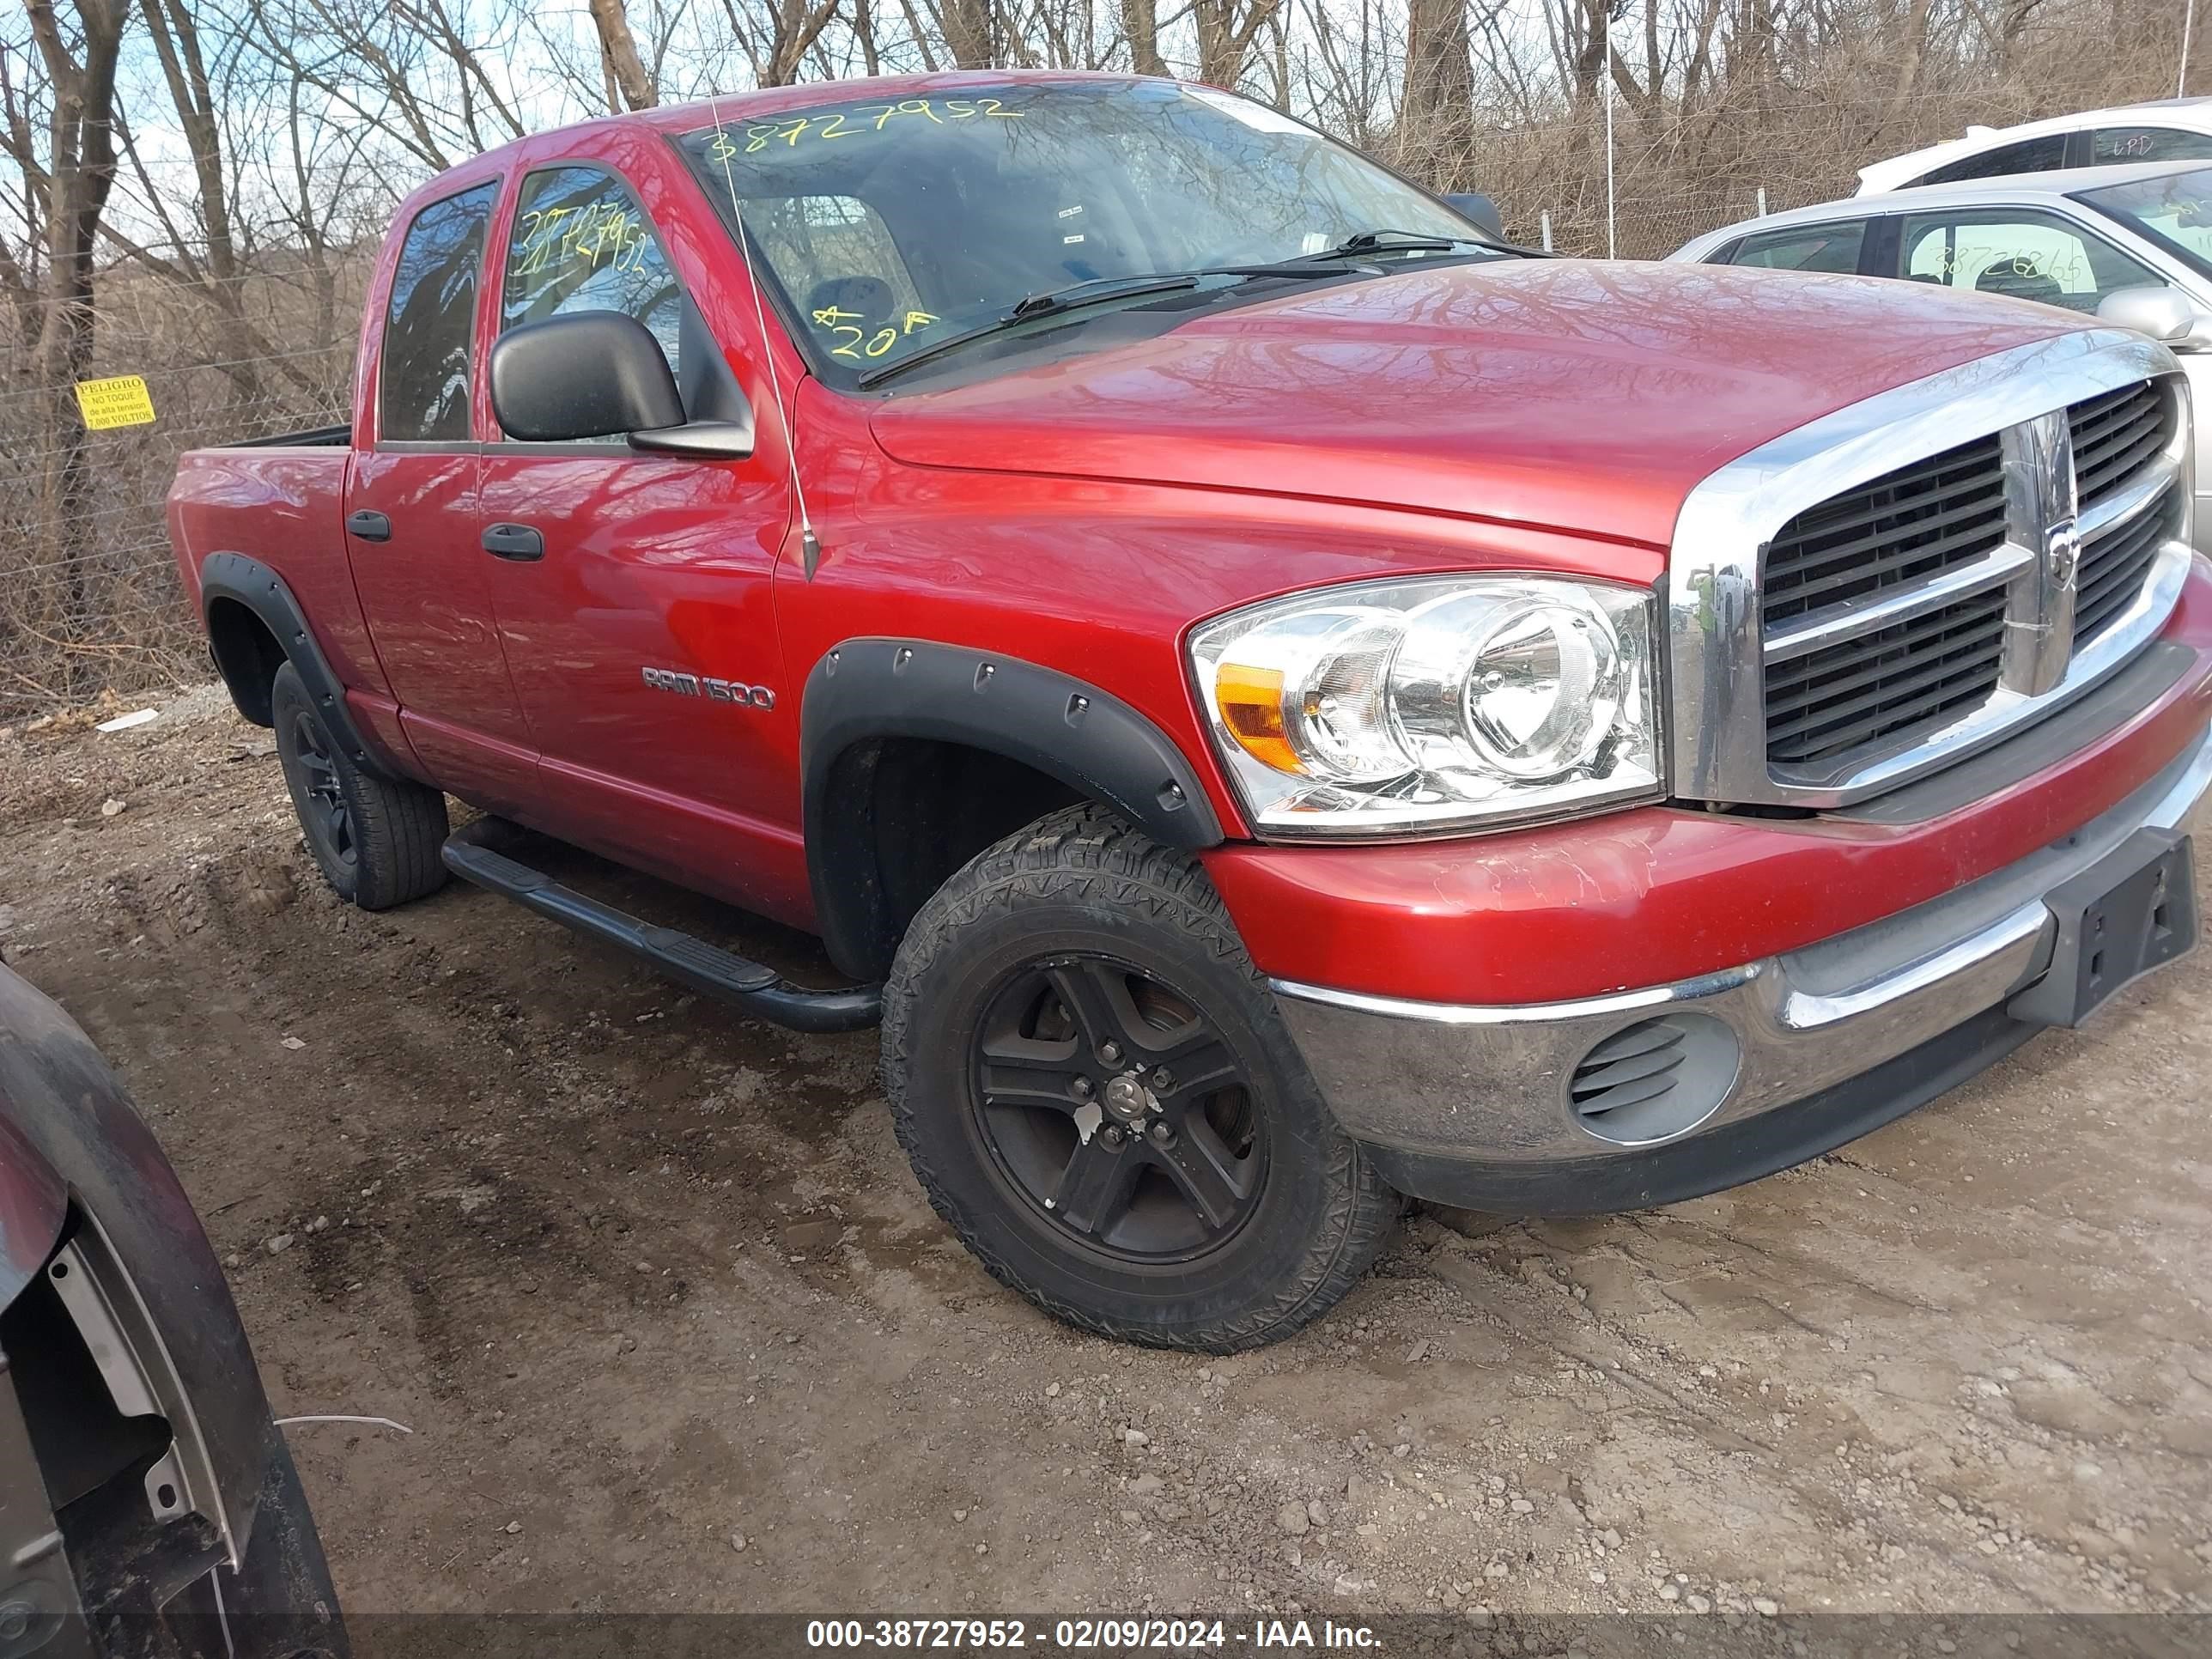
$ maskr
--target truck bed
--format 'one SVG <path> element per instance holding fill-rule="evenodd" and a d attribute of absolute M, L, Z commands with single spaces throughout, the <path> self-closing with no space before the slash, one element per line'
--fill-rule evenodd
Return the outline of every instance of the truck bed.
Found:
<path fill-rule="evenodd" d="M 222 449 L 246 449 L 289 447 L 349 447 L 352 431 L 348 424 L 336 424 L 239 441 L 232 443 L 202 447 Z"/>
<path fill-rule="evenodd" d="M 340 426 L 189 451 L 180 458 L 167 503 L 169 532 L 185 592 L 196 611 L 200 604 L 200 570 L 210 554 L 234 552 L 260 562 L 294 591 L 309 617 L 331 666 L 349 688 L 378 688 L 382 683 L 350 574 L 343 517 L 352 454 L 349 428 Z"/>

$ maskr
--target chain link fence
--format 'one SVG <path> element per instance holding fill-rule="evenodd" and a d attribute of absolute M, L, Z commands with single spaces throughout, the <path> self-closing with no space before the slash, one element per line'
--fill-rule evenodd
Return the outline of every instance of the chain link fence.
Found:
<path fill-rule="evenodd" d="M 236 441 L 345 419 L 358 304 L 371 255 L 361 250 L 319 271 L 260 270 L 228 284 L 177 282 L 122 264 L 103 272 L 93 302 L 97 320 L 88 380 L 134 375 L 143 378 L 155 417 L 151 423 L 87 431 L 72 380 L 42 380 L 14 343 L 0 344 L 0 723 L 115 698 L 151 698 L 205 679 L 209 672 L 199 629 L 183 602 L 164 525 L 163 501 L 179 455 L 194 447 Z"/>
<path fill-rule="evenodd" d="M 164 523 L 163 501 L 178 458 L 185 450 L 346 421 L 359 305 L 374 252 L 361 246 L 306 266 L 276 259 L 231 285 L 178 281 L 128 264 L 112 266 L 100 280 L 92 377 L 143 375 L 155 413 L 152 424 L 86 431 L 71 382 L 45 382 L 0 327 L 0 725 L 66 709 L 157 699 L 208 677 L 201 632 L 183 600 Z M 1698 233 L 1756 212 L 1756 191 L 1621 199 L 1614 214 L 1620 256 L 1658 258 Z M 1545 206 L 1506 203 L 1509 234 L 1535 246 L 1547 229 L 1560 252 L 1602 257 L 1607 244 L 1602 195 Z M 240 352 L 240 339 L 270 349 Z"/>

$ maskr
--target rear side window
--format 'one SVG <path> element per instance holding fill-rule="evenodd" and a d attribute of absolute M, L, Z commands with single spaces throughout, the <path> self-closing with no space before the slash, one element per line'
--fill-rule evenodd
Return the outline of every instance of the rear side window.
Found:
<path fill-rule="evenodd" d="M 2058 169 L 2064 165 L 2066 138 L 2064 134 L 2052 134 L 2007 145 L 1942 167 L 1914 181 L 1917 185 L 1930 185 Z"/>
<path fill-rule="evenodd" d="M 1979 293 L 1996 293 L 2093 314 L 2103 299 L 2122 288 L 2165 286 L 2158 274 L 2094 235 L 2048 215 L 2026 210 L 1985 210 L 1907 216 L 1901 236 L 1905 277 Z"/>
<path fill-rule="evenodd" d="M 1959 179 L 2001 179 L 2008 173 L 2048 173 L 2066 165 L 2066 134 L 2047 133 L 2039 139 L 2023 139 L 2018 143 L 2002 143 L 1994 150 L 1985 150 L 1912 179 L 1914 184 L 1958 184 Z"/>
<path fill-rule="evenodd" d="M 659 341 L 672 371 L 681 374 L 680 340 L 683 295 L 652 225 L 622 181 L 599 167 L 569 166 L 534 173 L 524 183 L 507 252 L 502 301 L 501 331 L 558 315 L 593 310 L 620 313 L 641 323 Z"/>
<path fill-rule="evenodd" d="M 2138 161 L 2212 159 L 2212 134 L 2158 127 L 2137 126 L 2101 129 L 2094 133 L 2091 160 L 2097 166 Z"/>
<path fill-rule="evenodd" d="M 1812 226 L 1801 226 L 1747 236 L 1738 246 L 1730 262 L 1738 265 L 1842 274 L 1856 272 L 1868 223 L 1858 219 Z"/>
<path fill-rule="evenodd" d="M 379 380 L 379 434 L 384 441 L 461 442 L 471 436 L 469 386 L 474 314 L 487 227 L 498 191 L 497 181 L 489 181 L 428 205 L 419 212 L 406 233 L 394 273 L 384 333 Z"/>

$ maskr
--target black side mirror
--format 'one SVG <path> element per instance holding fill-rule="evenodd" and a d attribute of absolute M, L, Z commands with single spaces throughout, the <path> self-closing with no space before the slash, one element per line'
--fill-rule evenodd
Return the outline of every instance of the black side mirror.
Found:
<path fill-rule="evenodd" d="M 1486 194 L 1475 192 L 1445 193 L 1444 201 L 1481 229 L 1499 240 L 1504 240 L 1502 216 L 1495 202 Z"/>
<path fill-rule="evenodd" d="M 653 335 L 638 321 L 621 313 L 578 312 L 524 325 L 501 335 L 489 358 L 491 401 L 495 416 L 507 438 L 526 441 L 560 441 L 602 437 L 626 437 L 634 432 L 683 426 L 686 415 L 665 354 Z"/>

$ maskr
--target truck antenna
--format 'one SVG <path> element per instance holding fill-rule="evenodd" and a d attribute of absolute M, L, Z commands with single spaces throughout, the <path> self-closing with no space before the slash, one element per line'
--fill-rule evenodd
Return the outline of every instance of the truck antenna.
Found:
<path fill-rule="evenodd" d="M 753 258 L 753 246 L 729 161 L 734 149 L 728 138 L 716 95 L 708 100 L 716 137 L 712 153 L 723 171 L 741 253 L 751 290 L 762 350 L 785 441 L 790 479 L 801 526 L 801 545 L 804 574 L 810 582 L 814 577 L 822 555 L 821 544 L 812 526 L 796 453 L 795 411 L 796 389 L 790 404 L 785 400 L 776 367 L 775 348 L 767 325 L 761 273 Z"/>

